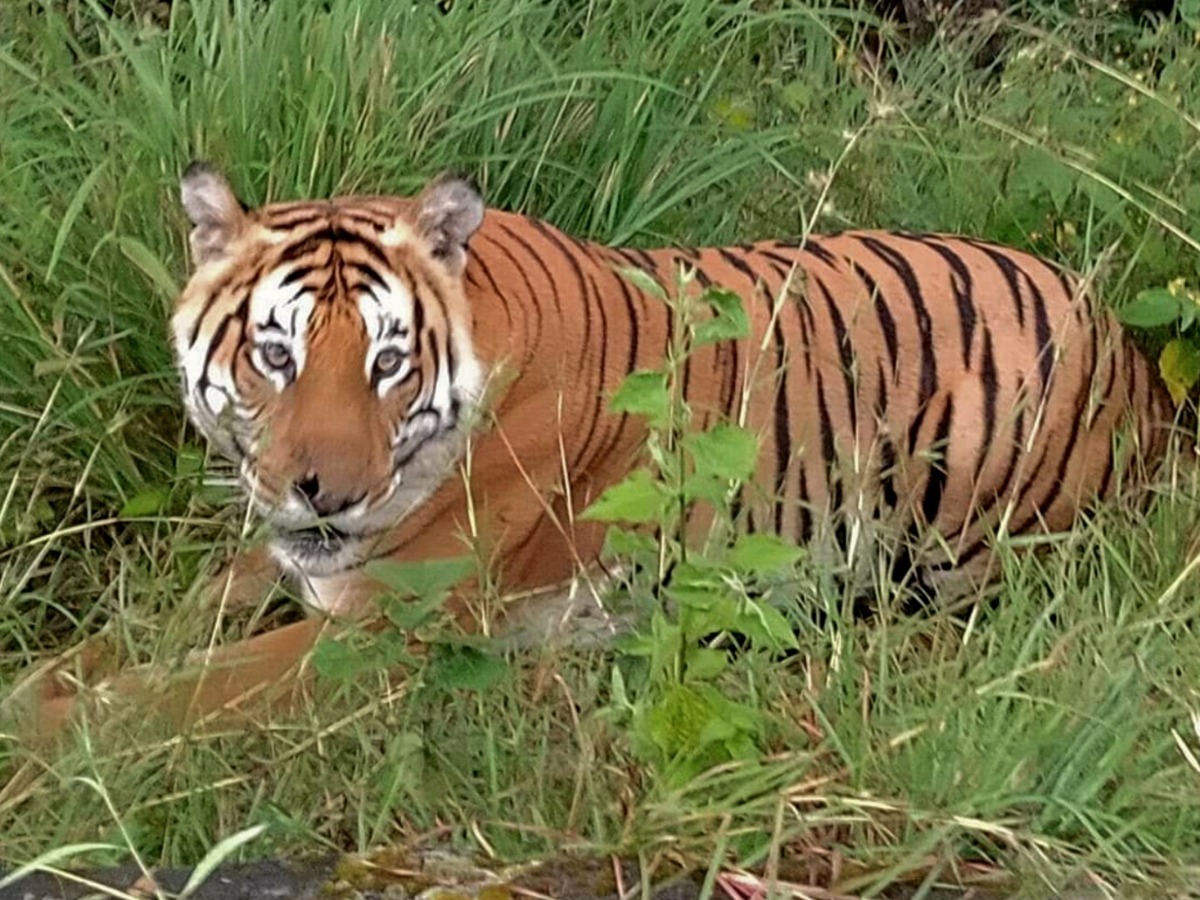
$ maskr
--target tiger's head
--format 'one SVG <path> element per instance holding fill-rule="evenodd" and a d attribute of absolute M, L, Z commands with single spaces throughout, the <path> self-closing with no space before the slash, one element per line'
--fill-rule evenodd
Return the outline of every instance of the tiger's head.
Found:
<path fill-rule="evenodd" d="M 443 175 L 415 199 L 371 197 L 275 204 L 252 210 L 239 201 L 225 179 L 209 165 L 194 162 L 182 177 L 180 198 L 193 227 L 189 238 L 195 270 L 176 305 L 171 327 L 186 405 L 192 420 L 214 445 L 237 464 L 253 505 L 274 526 L 276 555 L 297 571 L 314 576 L 329 575 L 362 562 L 373 538 L 400 520 L 448 477 L 464 449 L 466 421 L 482 390 L 483 369 L 473 350 L 462 283 L 469 239 L 482 223 L 485 206 L 469 181 Z"/>

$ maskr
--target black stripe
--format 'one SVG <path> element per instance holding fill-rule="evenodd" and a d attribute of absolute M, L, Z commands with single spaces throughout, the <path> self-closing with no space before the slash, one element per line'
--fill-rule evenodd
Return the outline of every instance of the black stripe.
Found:
<path fill-rule="evenodd" d="M 800 466 L 798 490 L 798 501 L 799 511 L 796 542 L 802 544 L 810 540 L 812 535 L 811 501 L 808 488 L 807 475 L 802 456 Z"/>
<path fill-rule="evenodd" d="M 948 395 L 944 408 L 943 413 L 937 425 L 931 447 L 939 453 L 939 461 L 930 460 L 930 470 L 922 502 L 922 512 L 925 524 L 933 525 L 939 513 L 949 473 L 948 442 L 953 414 L 953 397 Z"/>
<path fill-rule="evenodd" d="M 834 253 L 825 248 L 818 238 L 810 236 L 800 244 L 800 249 L 809 253 L 824 263 L 830 266 L 836 266 L 838 258 Z"/>
<path fill-rule="evenodd" d="M 381 287 L 386 288 L 386 282 L 376 268 L 366 263 L 356 262 L 348 262 L 347 267 L 363 275 L 365 278 Z"/>
<path fill-rule="evenodd" d="M 704 270 L 696 263 L 685 258 L 675 257 L 674 262 L 679 265 L 694 272 L 695 279 L 702 289 L 708 289 L 712 284 L 712 280 Z"/>
<path fill-rule="evenodd" d="M 277 213 L 268 218 L 266 224 L 269 229 L 278 231 L 283 230 L 294 230 L 327 218 L 327 211 L 308 208 L 288 213 Z"/>
<path fill-rule="evenodd" d="M 921 346 L 921 369 L 918 402 L 918 417 L 923 416 L 925 407 L 935 391 L 938 383 L 936 351 L 933 340 L 931 319 L 922 294 L 918 278 L 908 261 L 894 249 L 873 238 L 861 234 L 856 238 L 871 252 L 892 269 L 901 280 L 910 299 L 920 334 Z M 915 433 L 919 428 L 919 419 L 910 431 L 910 454 L 914 445 Z"/>
<path fill-rule="evenodd" d="M 834 431 L 829 411 L 821 375 L 818 373 L 816 381 L 818 398 L 818 405 L 821 433 L 821 448 L 826 474 L 826 489 L 831 496 L 827 498 L 831 514 L 835 522 L 834 537 L 836 545 L 844 553 L 848 550 L 846 524 L 842 510 L 844 501 L 842 480 L 836 464 L 835 454 L 836 450 Z"/>
<path fill-rule="evenodd" d="M 519 234 L 504 223 L 500 223 L 500 227 L 508 234 L 509 238 L 518 244 L 533 260 L 541 270 L 546 279 L 549 292 L 554 302 L 556 311 L 561 319 L 562 313 L 561 300 L 556 285 L 556 280 L 551 274 L 542 256 Z"/>
<path fill-rule="evenodd" d="M 532 310 L 534 321 L 534 333 L 526 348 L 521 367 L 527 367 L 541 345 L 543 329 L 541 306 L 537 301 L 538 295 L 532 284 L 526 269 L 504 243 L 486 234 L 482 236 L 507 258 L 517 273 L 525 289 L 530 302 L 521 306 L 524 320 L 528 310 Z M 471 254 L 470 261 L 479 260 L 479 254 Z M 510 327 L 512 320 L 506 304 L 506 312 L 509 316 Z M 500 301 L 504 302 L 503 296 Z"/>
<path fill-rule="evenodd" d="M 971 371 L 971 348 L 977 321 L 973 280 L 969 268 L 961 256 L 949 246 L 930 238 L 906 236 L 911 240 L 917 241 L 937 253 L 946 261 L 957 280 L 952 277 L 951 282 L 959 318 L 964 369 Z"/>
<path fill-rule="evenodd" d="M 785 257 L 771 251 L 764 249 L 760 246 L 755 246 L 752 251 L 783 268 L 781 275 L 785 278 L 794 268 L 802 273 L 805 271 L 798 259 L 794 258 Z"/>
<path fill-rule="evenodd" d="M 721 402 L 722 412 L 729 418 L 735 418 L 735 412 L 734 405 L 740 373 L 740 343 L 735 340 L 725 342 L 730 354 L 730 374 L 723 387 L 724 391 Z"/>
<path fill-rule="evenodd" d="M 286 287 L 295 283 L 305 278 L 316 270 L 317 267 L 312 265 L 302 265 L 294 268 L 281 280 L 280 287 Z"/>
<path fill-rule="evenodd" d="M 1088 374 L 1094 366 L 1098 346 L 1097 330 L 1092 328 L 1091 359 L 1092 365 L 1082 367 L 1080 383 L 1073 401 L 1070 431 L 1069 436 L 1063 447 L 1058 466 L 1049 488 L 1015 534 L 1023 534 L 1036 519 L 1053 505 L 1062 489 L 1065 476 L 1072 459 L 1078 439 L 1090 392 L 1091 380 Z"/>
<path fill-rule="evenodd" d="M 584 347 L 589 346 L 592 328 L 591 311 L 589 300 L 589 285 L 578 259 L 549 226 L 539 220 L 531 219 L 531 223 L 561 254 L 574 275 L 582 302 L 584 314 Z M 601 335 L 601 370 L 597 378 L 597 395 L 592 420 L 587 425 L 580 448 L 573 462 L 573 468 L 578 471 L 594 433 L 600 409 L 603 403 L 603 381 L 607 350 L 606 343 L 606 325 L 603 325 L 605 333 Z M 579 369 L 582 374 L 586 372 L 587 353 L 580 353 Z M 601 308 L 602 322 L 605 314 Z"/>
<path fill-rule="evenodd" d="M 788 382 L 785 339 L 777 316 L 774 325 L 773 334 L 776 352 L 775 354 L 779 380 L 777 384 L 774 407 L 774 425 L 776 452 L 776 464 L 774 510 L 775 534 L 781 534 L 786 482 L 791 456 L 791 444 L 787 386 Z"/>
<path fill-rule="evenodd" d="M 580 467 L 579 471 L 587 472 L 595 458 L 587 458 L 589 448 L 601 422 L 604 404 L 607 398 L 606 387 L 608 343 L 608 323 L 602 297 L 591 273 L 587 273 L 587 283 L 595 298 L 599 315 L 599 340 L 600 354 L 599 369 L 592 414 L 576 465 Z M 587 335 L 585 335 L 585 347 L 587 344 Z M 586 296 L 584 302 L 587 307 Z"/>
<path fill-rule="evenodd" d="M 605 266 L 600 266 L 615 282 L 622 295 L 628 316 L 629 344 L 625 370 L 626 376 L 636 370 L 638 359 L 640 323 L 636 303 L 625 279 L 618 273 Z M 592 460 L 604 460 L 621 441 L 630 418 L 627 413 L 622 413 L 618 423 L 611 436 L 597 452 Z"/>
<path fill-rule="evenodd" d="M 197 387 L 201 390 L 201 397 L 205 389 L 212 384 L 208 376 L 208 371 L 231 325 L 236 323 L 241 327 L 243 332 L 242 339 L 244 339 L 249 303 L 249 295 L 239 303 L 231 315 L 224 318 L 216 330 L 205 352 L 205 357 Z"/>
<path fill-rule="evenodd" d="M 990 258 L 1000 271 L 1010 290 L 1016 311 L 1019 326 L 1023 329 L 1025 322 L 1025 313 L 1023 300 L 1021 295 L 1018 274 L 1019 270 L 1010 258 L 994 246 L 981 241 L 965 238 L 964 242 L 982 252 Z"/>
<path fill-rule="evenodd" d="M 899 503 L 894 481 L 896 461 L 895 447 L 889 435 L 889 425 L 887 420 L 888 402 L 888 381 L 883 370 L 882 361 L 877 364 L 877 375 L 878 391 L 874 408 L 878 427 L 881 457 L 880 470 L 882 496 L 889 508 L 894 510 Z"/>
<path fill-rule="evenodd" d="M 740 258 L 725 248 L 718 248 L 717 252 L 727 264 L 745 276 L 751 283 L 752 287 L 757 285 L 758 280 L 758 276 L 745 260 Z"/>
<path fill-rule="evenodd" d="M 996 412 L 998 393 L 998 372 L 994 352 L 993 340 L 990 328 L 985 323 L 981 367 L 981 380 L 984 396 L 983 418 L 984 434 L 978 450 L 974 476 L 978 480 L 991 446 L 996 424 Z"/>
<path fill-rule="evenodd" d="M 996 503 L 1003 503 L 1011 487 L 1012 480 L 1019 458 L 1024 452 L 1025 435 L 1024 430 L 1025 410 L 1023 407 L 1017 411 L 1017 419 L 1014 440 L 1008 463 L 995 496 Z M 1025 402 L 1018 398 L 1018 403 Z"/>
<path fill-rule="evenodd" d="M 864 285 L 873 302 L 874 309 L 884 338 L 892 373 L 893 380 L 897 382 L 899 377 L 898 356 L 898 340 L 894 318 L 877 283 L 871 275 L 856 262 L 851 259 L 849 267 Z"/>
<path fill-rule="evenodd" d="M 835 342 L 838 350 L 847 397 L 851 431 L 857 435 L 857 392 L 854 368 L 854 355 L 850 337 L 838 307 L 829 291 L 818 276 L 813 275 L 811 279 L 823 297 L 833 325 Z"/>
<path fill-rule="evenodd" d="M 1032 297 L 1034 306 L 1035 334 L 1041 383 L 1041 397 L 1045 397 L 1049 389 L 1054 367 L 1055 356 L 1044 295 L 1028 273 L 1023 270 L 1018 270 L 1024 279 Z"/>

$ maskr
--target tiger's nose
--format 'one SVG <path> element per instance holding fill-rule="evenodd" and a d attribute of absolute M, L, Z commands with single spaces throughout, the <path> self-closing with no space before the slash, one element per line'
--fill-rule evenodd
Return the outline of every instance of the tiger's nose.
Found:
<path fill-rule="evenodd" d="M 323 489 L 319 479 L 316 473 L 310 473 L 295 482 L 295 488 L 313 510 L 321 516 L 330 516 L 344 511 L 358 502 L 362 499 L 362 495 L 354 496 Z"/>

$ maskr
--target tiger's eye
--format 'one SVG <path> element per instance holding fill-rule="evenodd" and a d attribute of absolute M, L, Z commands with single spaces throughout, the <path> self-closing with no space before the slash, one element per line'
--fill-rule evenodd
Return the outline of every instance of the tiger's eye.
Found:
<path fill-rule="evenodd" d="M 291 353 L 285 345 L 275 342 L 262 344 L 260 350 L 263 360 L 269 368 L 280 371 L 285 370 L 291 366 L 293 361 Z"/>
<path fill-rule="evenodd" d="M 377 377 L 387 377 L 396 373 L 404 362 L 405 354 L 396 348 L 387 348 L 380 351 L 377 355 L 374 362 L 374 370 Z"/>

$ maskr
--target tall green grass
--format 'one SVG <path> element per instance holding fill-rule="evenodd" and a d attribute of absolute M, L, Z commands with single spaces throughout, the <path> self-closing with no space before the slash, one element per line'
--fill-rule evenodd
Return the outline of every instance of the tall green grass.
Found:
<path fill-rule="evenodd" d="M 172 658 L 209 637 L 214 617 L 196 612 L 202 576 L 242 538 L 240 511 L 199 483 L 199 442 L 183 424 L 166 339 L 166 312 L 185 273 L 183 220 L 175 202 L 177 174 L 196 155 L 224 165 L 247 202 L 350 191 L 410 192 L 445 167 L 472 171 L 493 203 L 543 216 L 578 235 L 625 243 L 713 243 L 856 224 L 964 232 L 1012 242 L 1097 273 L 1109 303 L 1178 277 L 1199 277 L 1200 52 L 1188 23 L 1155 31 L 1094 10 L 1076 19 L 1036 6 L 1002 25 L 1010 51 L 1002 72 L 972 69 L 969 40 L 903 49 L 884 28 L 886 73 L 857 64 L 869 15 L 853 9 L 765 2 L 459 0 L 445 16 L 431 3 L 196 0 L 174 4 L 169 26 L 107 15 L 94 3 L 7 4 L 0 12 L 0 679 L 100 631 L 128 662 Z M 964 623 L 941 615 L 862 628 L 837 618 L 801 636 L 803 653 L 782 665 L 750 656 L 737 664 L 722 687 L 771 715 L 773 757 L 670 789 L 631 757 L 624 732 L 608 715 L 611 659 L 596 651 L 519 659 L 487 693 L 461 692 L 416 675 L 406 686 L 367 676 L 301 719 L 190 740 L 122 742 L 104 734 L 59 759 L 0 741 L 0 856 L 17 863 L 52 847 L 101 838 L 118 848 L 88 858 L 193 863 L 222 836 L 257 822 L 270 826 L 246 853 L 356 849 L 430 833 L 514 858 L 566 847 L 659 850 L 759 866 L 781 845 L 817 866 L 831 848 L 846 859 L 847 890 L 871 890 L 911 872 L 952 879 L 958 859 L 973 859 L 1051 886 L 1093 877 L 1152 893 L 1193 874 L 1200 859 L 1197 602 L 1191 569 L 1196 480 L 1185 460 L 1147 513 L 1116 505 L 1036 557 L 1007 562 L 1001 602 Z"/>

